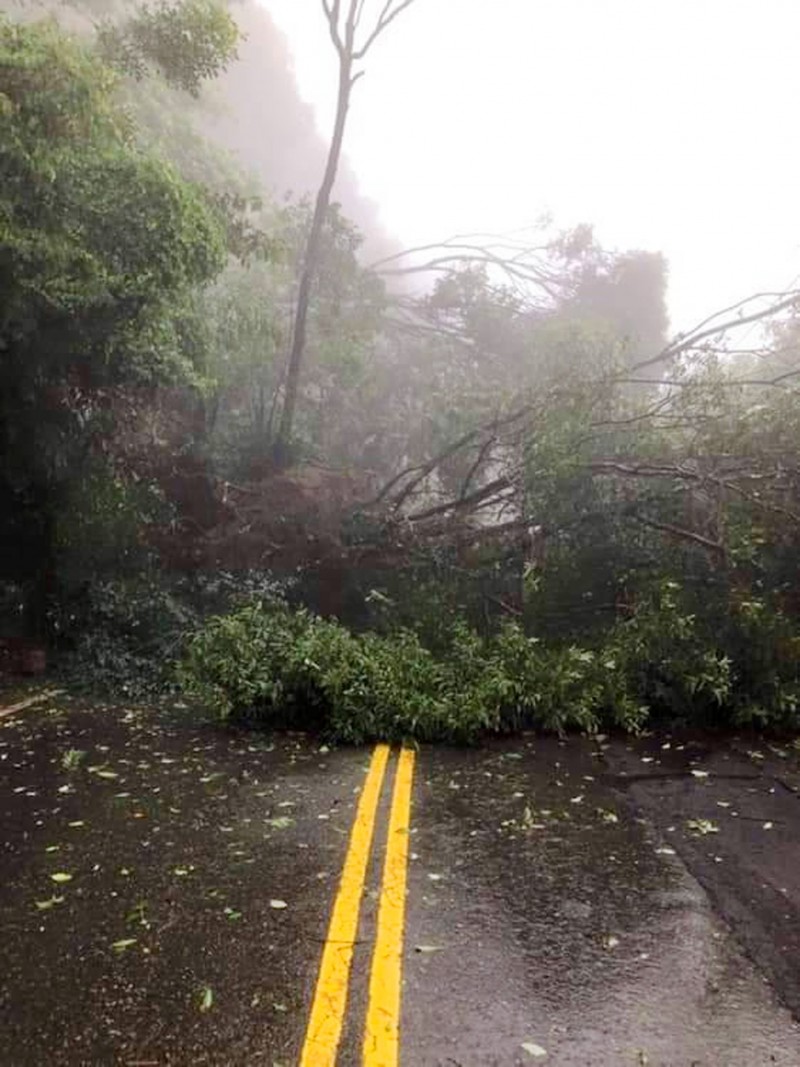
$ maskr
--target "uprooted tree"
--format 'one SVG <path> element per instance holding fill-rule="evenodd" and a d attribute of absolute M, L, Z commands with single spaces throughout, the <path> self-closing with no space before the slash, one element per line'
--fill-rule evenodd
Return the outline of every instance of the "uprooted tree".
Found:
<path fill-rule="evenodd" d="M 637 355 L 635 346 L 564 312 L 569 300 L 520 309 L 504 292 L 500 307 L 526 323 L 511 335 L 551 357 L 527 383 L 520 366 L 517 389 L 501 374 L 476 397 L 468 376 L 449 377 L 448 394 L 472 425 L 432 449 L 436 435 L 416 435 L 417 456 L 407 458 L 368 503 L 341 510 L 338 537 L 313 549 L 317 577 L 335 560 L 335 573 L 359 595 L 366 636 L 352 635 L 339 623 L 263 602 L 211 623 L 193 642 L 184 672 L 189 691 L 225 714 L 256 714 L 266 721 L 315 722 L 344 740 L 361 741 L 377 737 L 463 738 L 535 724 L 550 728 L 615 726 L 638 730 L 652 712 L 681 720 L 795 725 L 800 707 L 800 610 L 796 587 L 800 501 L 797 313 L 800 292 L 763 294 L 710 318 L 656 351 Z M 484 332 L 448 299 L 447 345 L 465 346 L 473 362 L 501 358 L 494 343 L 503 331 Z M 435 295 L 412 312 L 430 341 L 428 314 L 439 314 Z M 349 606 L 342 598 L 332 613 L 347 619 Z M 513 345 L 501 354 L 512 359 L 521 354 Z"/>

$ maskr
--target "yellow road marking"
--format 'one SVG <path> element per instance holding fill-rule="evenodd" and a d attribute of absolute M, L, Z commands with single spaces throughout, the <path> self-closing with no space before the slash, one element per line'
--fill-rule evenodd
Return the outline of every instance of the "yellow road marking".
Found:
<path fill-rule="evenodd" d="M 403 942 L 410 821 L 411 795 L 414 767 L 414 751 L 403 748 L 399 757 L 391 809 L 376 938 L 370 978 L 368 1007 L 363 1049 L 363 1067 L 397 1067 L 399 1056 L 399 1035 Z"/>
<path fill-rule="evenodd" d="M 346 1009 L 350 970 L 357 931 L 360 907 L 374 830 L 377 809 L 389 753 L 389 745 L 378 745 L 374 752 L 359 802 L 337 896 L 335 901 L 322 958 L 313 1002 L 300 1062 L 301 1067 L 334 1067 Z"/>

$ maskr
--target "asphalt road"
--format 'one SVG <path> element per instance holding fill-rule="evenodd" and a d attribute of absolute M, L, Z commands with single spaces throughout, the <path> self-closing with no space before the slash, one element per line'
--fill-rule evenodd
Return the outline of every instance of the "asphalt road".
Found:
<path fill-rule="evenodd" d="M 800 826 L 796 751 L 737 742 L 714 746 L 672 738 L 649 738 L 637 743 L 524 738 L 470 750 L 424 748 L 404 756 L 380 750 L 330 750 L 311 738 L 237 733 L 198 721 L 186 708 L 152 711 L 81 705 L 58 698 L 0 719 L 0 1036 L 3 1067 L 222 1065 L 407 1067 L 534 1064 L 689 1067 L 800 1066 L 800 915 Z"/>

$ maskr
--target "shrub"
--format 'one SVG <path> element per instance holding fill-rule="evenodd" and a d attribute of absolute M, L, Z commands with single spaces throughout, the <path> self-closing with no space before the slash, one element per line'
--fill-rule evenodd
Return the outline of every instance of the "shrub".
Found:
<path fill-rule="evenodd" d="M 153 696 L 169 686 L 170 666 L 179 650 L 187 629 L 196 623 L 197 617 L 192 607 L 178 595 L 178 590 L 167 587 L 150 577 L 137 576 L 131 578 L 91 582 L 78 594 L 60 601 L 51 608 L 49 615 L 50 632 L 61 651 L 60 670 L 78 687 L 136 698 Z"/>
<path fill-rule="evenodd" d="M 609 670 L 606 687 L 608 705 L 620 725 L 630 727 L 630 718 L 637 719 L 636 706 L 640 708 L 639 719 L 650 710 L 672 720 L 706 719 L 726 706 L 731 694 L 732 678 L 730 659 L 694 613 L 690 612 L 682 601 L 680 584 L 665 579 L 640 600 L 630 618 L 617 621 L 603 643 L 602 657 Z"/>
<path fill-rule="evenodd" d="M 734 603 L 721 631 L 731 659 L 731 670 L 735 682 L 732 693 L 732 713 L 734 721 L 739 724 L 770 725 L 783 728 L 797 726 L 800 703 L 800 636 L 792 622 L 779 609 L 771 608 L 763 599 L 753 597 Z"/>
<path fill-rule="evenodd" d="M 628 618 L 618 620 L 591 649 L 565 643 L 549 643 L 526 634 L 517 622 L 505 623 L 496 634 L 483 638 L 462 621 L 449 624 L 445 643 L 432 652 L 413 631 L 353 633 L 337 622 L 323 619 L 278 600 L 247 605 L 229 615 L 212 618 L 192 639 L 179 671 L 186 694 L 224 716 L 253 717 L 269 726 L 290 725 L 320 728 L 337 740 L 353 743 L 402 739 L 470 741 L 486 733 L 509 733 L 529 726 L 562 733 L 572 728 L 592 733 L 605 726 L 638 732 L 651 714 L 679 722 L 725 723 L 755 721 L 785 726 L 795 722 L 800 701 L 799 642 L 784 617 L 752 603 L 741 604 L 726 626 L 712 627 L 714 612 L 704 619 L 690 609 L 679 583 L 663 580 L 641 599 Z"/>
<path fill-rule="evenodd" d="M 50 607 L 47 626 L 59 658 L 60 671 L 76 686 L 109 695 L 133 698 L 152 698 L 174 689 L 176 682 L 174 666 L 190 634 L 196 631 L 211 611 L 226 611 L 258 598 L 261 602 L 278 604 L 289 583 L 277 581 L 268 571 L 249 571 L 236 574 L 225 572 L 168 579 L 153 571 L 114 579 L 94 579 L 69 592 L 62 590 Z"/>
<path fill-rule="evenodd" d="M 560 731 L 573 727 L 592 731 L 600 725 L 607 698 L 603 669 L 595 653 L 570 646 L 548 649 L 510 623 L 495 638 L 481 638 L 462 623 L 452 626 L 448 654 L 438 658 L 409 630 L 389 634 L 353 634 L 341 625 L 280 604 L 255 604 L 213 619 L 192 639 L 179 671 L 186 694 L 224 717 L 255 718 L 269 726 L 290 724 L 321 727 L 338 740 L 354 743 L 412 737 L 422 740 L 470 741 L 485 732 L 508 732 L 529 724 Z"/>

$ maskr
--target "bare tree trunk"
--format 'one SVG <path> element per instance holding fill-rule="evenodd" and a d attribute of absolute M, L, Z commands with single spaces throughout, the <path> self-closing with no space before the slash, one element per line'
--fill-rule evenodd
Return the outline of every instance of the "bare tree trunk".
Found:
<path fill-rule="evenodd" d="M 308 312 L 313 284 L 319 267 L 323 232 L 340 159 L 352 89 L 364 70 L 354 73 L 354 66 L 363 59 L 377 39 L 414 0 L 384 0 L 376 21 L 366 35 L 359 32 L 365 13 L 366 0 L 351 0 L 343 6 L 342 0 L 322 0 L 322 5 L 328 24 L 331 38 L 339 56 L 339 83 L 335 124 L 323 180 L 317 195 L 314 214 L 306 245 L 294 319 L 291 349 L 287 365 L 285 392 L 279 427 L 274 447 L 274 458 L 281 466 L 288 463 L 300 378 L 305 350 Z M 357 36 L 361 36 L 364 42 L 357 45 Z"/>
<path fill-rule="evenodd" d="M 352 55 L 345 52 L 340 55 L 340 71 L 336 118 L 324 178 L 317 195 L 314 213 L 305 251 L 293 327 L 291 350 L 288 363 L 284 400 L 275 448 L 275 459 L 282 465 L 288 462 L 301 368 L 306 344 L 307 320 L 312 286 L 318 269 L 323 232 L 340 159 L 353 82 L 352 73 Z"/>

